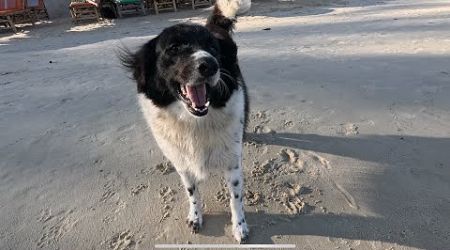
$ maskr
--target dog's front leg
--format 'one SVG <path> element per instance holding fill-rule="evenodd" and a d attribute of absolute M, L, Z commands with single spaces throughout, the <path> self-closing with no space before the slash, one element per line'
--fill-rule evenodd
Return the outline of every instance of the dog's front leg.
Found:
<path fill-rule="evenodd" d="M 197 233 L 200 229 L 202 225 L 202 215 L 201 206 L 202 208 L 200 196 L 198 188 L 198 183 L 193 176 L 186 172 L 178 172 L 184 185 L 188 196 L 189 206 L 189 212 L 187 218 L 187 222 L 188 226 L 192 231 L 193 233 Z"/>
<path fill-rule="evenodd" d="M 230 203 L 232 218 L 232 225 L 233 235 L 237 241 L 241 243 L 245 242 L 248 238 L 249 230 L 245 218 L 243 203 L 243 189 L 244 185 L 243 180 L 243 172 L 241 160 L 239 160 L 237 165 L 229 167 L 225 177 L 230 194 Z"/>

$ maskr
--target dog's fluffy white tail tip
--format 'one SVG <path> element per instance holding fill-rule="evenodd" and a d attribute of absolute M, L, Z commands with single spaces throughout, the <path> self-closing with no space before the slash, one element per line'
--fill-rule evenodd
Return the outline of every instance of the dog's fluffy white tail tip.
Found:
<path fill-rule="evenodd" d="M 234 18 L 237 16 L 235 15 L 240 15 L 244 14 L 250 10 L 251 6 L 251 0 L 216 0 L 216 4 L 224 16 L 230 18 Z"/>

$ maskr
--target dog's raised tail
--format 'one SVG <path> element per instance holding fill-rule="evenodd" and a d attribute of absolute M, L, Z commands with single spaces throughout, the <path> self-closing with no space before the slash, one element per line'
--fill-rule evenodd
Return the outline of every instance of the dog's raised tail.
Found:
<path fill-rule="evenodd" d="M 230 18 L 235 18 L 237 14 L 238 15 L 248 12 L 251 6 L 251 0 L 217 0 L 215 4 L 221 11 L 223 15 L 224 16 Z"/>
<path fill-rule="evenodd" d="M 242 14 L 246 13 L 250 9 L 251 5 L 251 0 L 217 0 L 214 6 L 212 14 L 209 17 L 207 23 L 209 25 L 215 25 L 220 27 L 230 32 L 234 28 L 234 24 L 236 21 L 236 16 Z"/>

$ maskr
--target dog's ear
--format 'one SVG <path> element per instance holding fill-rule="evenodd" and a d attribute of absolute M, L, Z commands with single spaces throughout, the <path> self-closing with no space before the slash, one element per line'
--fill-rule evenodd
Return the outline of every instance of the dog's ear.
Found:
<path fill-rule="evenodd" d="M 220 54 L 221 64 L 229 64 L 231 65 L 237 62 L 237 46 L 236 44 L 229 33 L 223 29 L 214 25 L 207 25 L 206 27 L 217 41 L 219 45 L 220 49 Z"/>
<path fill-rule="evenodd" d="M 216 26 L 221 28 L 227 32 L 230 33 L 233 31 L 236 20 L 234 16 L 228 16 L 224 14 L 220 6 L 216 3 L 213 10 L 211 14 L 208 18 L 207 21 L 206 26 Z"/>
<path fill-rule="evenodd" d="M 121 48 L 118 54 L 118 56 L 122 63 L 122 65 L 129 69 L 133 73 L 133 77 L 137 84 L 137 89 L 139 93 L 144 93 L 148 94 L 151 88 L 152 83 L 154 80 L 156 72 L 156 64 L 157 58 L 156 49 L 157 39 L 159 38 L 154 38 L 141 47 L 137 52 L 133 53 L 126 48 Z"/>

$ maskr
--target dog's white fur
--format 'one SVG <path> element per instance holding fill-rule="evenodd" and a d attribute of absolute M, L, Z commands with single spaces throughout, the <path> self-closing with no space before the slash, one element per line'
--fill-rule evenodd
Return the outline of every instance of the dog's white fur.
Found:
<path fill-rule="evenodd" d="M 159 108 L 152 103 L 144 94 L 139 94 L 139 101 L 143 114 L 149 125 L 158 144 L 165 156 L 169 159 L 179 172 L 191 172 L 195 178 L 202 180 L 206 178 L 209 171 L 208 169 L 221 169 L 229 166 L 233 167 L 237 165 L 241 152 L 240 146 L 243 128 L 241 122 L 244 118 L 244 100 L 242 90 L 234 92 L 225 108 L 219 109 L 209 108 L 208 114 L 204 117 L 197 118 L 188 112 L 181 101 L 175 102 L 166 108 Z M 239 143 L 239 147 L 235 146 Z"/>
<path fill-rule="evenodd" d="M 216 3 L 219 8 L 222 12 L 222 14 L 226 17 L 233 18 L 237 15 L 241 15 L 244 14 L 250 10 L 251 6 L 251 0 L 217 0 Z"/>
<path fill-rule="evenodd" d="M 230 202 L 232 214 L 233 235 L 239 242 L 247 237 L 248 233 L 247 224 L 245 220 L 242 199 L 243 178 L 242 165 L 242 143 L 244 120 L 244 90 L 240 88 L 232 94 L 225 107 L 220 109 L 210 107 L 207 115 L 199 118 L 192 115 L 186 109 L 181 101 L 177 101 L 166 108 L 160 108 L 156 106 L 143 94 L 138 94 L 138 100 L 145 118 L 153 133 L 154 137 L 165 156 L 172 162 L 180 176 L 187 190 L 193 187 L 193 192 L 187 191 L 190 205 L 188 216 L 188 222 L 202 224 L 201 202 L 198 190 L 198 181 L 205 179 L 211 170 L 219 169 L 224 171 L 231 198 Z"/>

